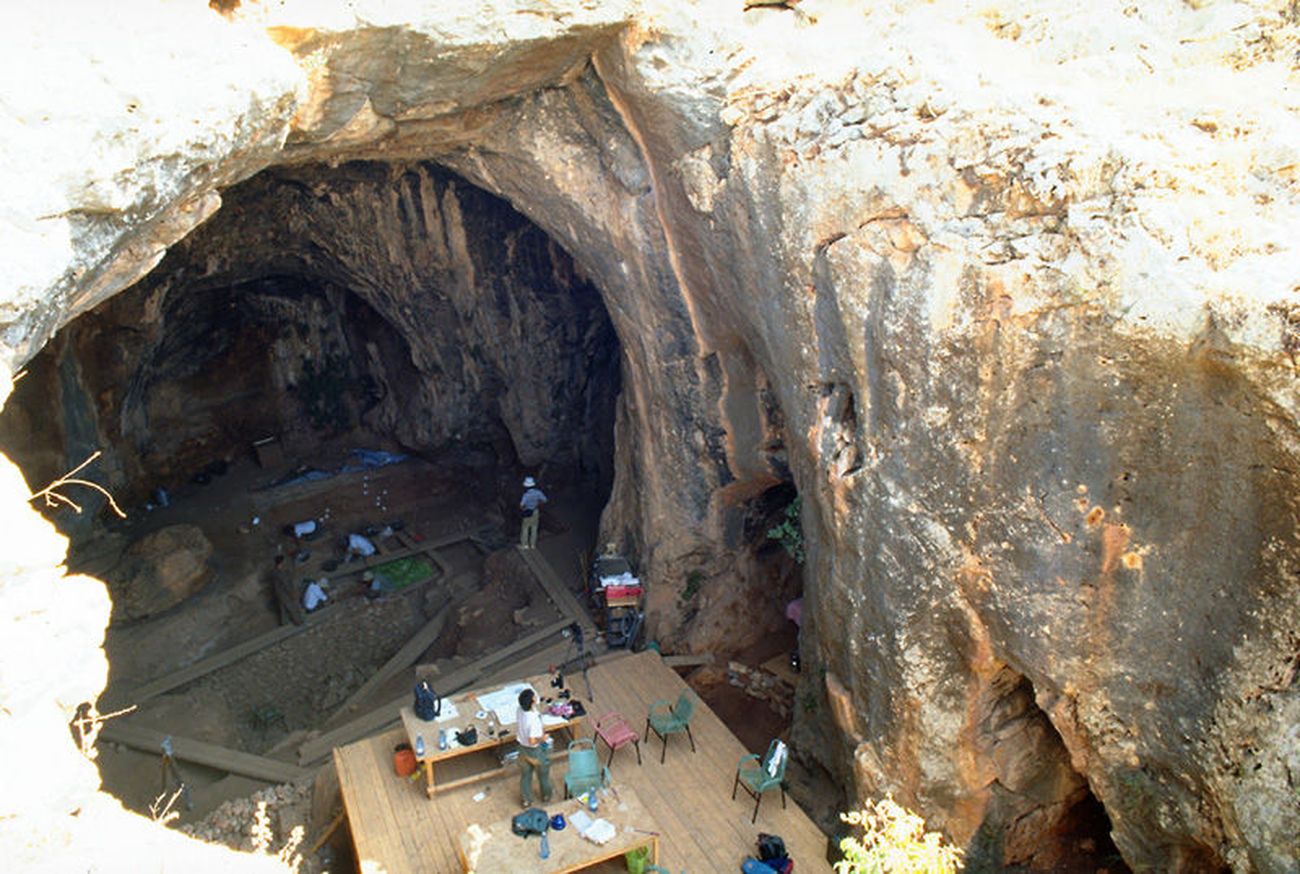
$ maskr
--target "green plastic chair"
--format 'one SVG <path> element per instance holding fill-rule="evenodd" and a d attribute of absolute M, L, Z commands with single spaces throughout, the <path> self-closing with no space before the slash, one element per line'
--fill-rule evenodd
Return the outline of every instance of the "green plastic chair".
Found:
<path fill-rule="evenodd" d="M 575 796 L 608 785 L 610 781 L 610 771 L 599 764 L 599 759 L 592 739 L 581 738 L 570 742 L 568 749 L 568 770 L 565 776 L 565 797 Z"/>
<path fill-rule="evenodd" d="M 770 764 L 780 742 L 774 738 L 762 759 L 756 754 L 748 754 L 740 759 L 733 787 L 732 799 L 735 800 L 737 788 L 743 785 L 746 790 L 756 801 L 751 821 L 751 825 L 755 822 L 764 791 L 780 786 L 783 810 L 786 808 L 785 784 L 785 774 L 789 756 L 788 748 L 772 774 Z"/>
<path fill-rule="evenodd" d="M 689 724 L 693 714 L 696 702 L 694 695 L 688 690 L 684 690 L 673 705 L 666 700 L 656 700 L 650 707 L 646 725 L 646 736 L 651 729 L 660 737 L 663 744 L 661 755 L 661 764 L 665 762 L 667 739 L 669 734 L 686 732 L 690 741 L 692 752 L 697 752 Z"/>

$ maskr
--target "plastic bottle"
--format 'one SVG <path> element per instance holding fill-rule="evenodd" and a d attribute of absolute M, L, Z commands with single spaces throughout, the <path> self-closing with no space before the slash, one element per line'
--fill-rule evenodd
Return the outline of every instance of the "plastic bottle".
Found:
<path fill-rule="evenodd" d="M 597 811 L 598 803 L 596 790 L 593 789 L 588 792 L 588 810 L 593 813 Z"/>
<path fill-rule="evenodd" d="M 414 751 L 417 759 L 422 759 L 425 754 L 425 743 L 422 734 L 417 734 L 414 747 Z"/>
<path fill-rule="evenodd" d="M 545 859 L 549 858 L 550 852 L 547 832 L 543 831 L 541 835 L 541 842 L 540 844 L 539 855 L 541 859 Z"/>
<path fill-rule="evenodd" d="M 438 745 L 439 749 L 445 751 L 447 748 L 446 730 L 440 730 L 439 732 Z"/>

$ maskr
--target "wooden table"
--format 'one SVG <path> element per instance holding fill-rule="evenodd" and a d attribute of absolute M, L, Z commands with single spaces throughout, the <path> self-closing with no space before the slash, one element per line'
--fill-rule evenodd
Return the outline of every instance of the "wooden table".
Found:
<path fill-rule="evenodd" d="M 410 745 L 415 749 L 417 736 L 422 736 L 426 753 L 416 761 L 424 768 L 426 776 L 426 795 L 431 799 L 435 793 L 434 767 L 436 763 L 515 742 L 515 722 L 512 718 L 505 726 L 476 716 L 482 710 L 478 698 L 479 694 L 489 694 L 498 690 L 489 689 L 469 692 L 448 699 L 456 708 L 457 716 L 428 722 L 416 718 L 412 706 L 403 706 L 400 710 L 401 719 Z M 544 729 L 547 734 L 567 729 L 575 736 L 583 716 L 576 716 L 569 719 L 547 723 L 548 718 L 544 718 Z M 477 742 L 468 746 L 460 746 L 455 740 L 455 732 L 467 730 L 471 726 L 475 726 L 478 736 Z M 490 777 L 500 773 L 498 769 L 447 783 L 438 788 L 450 788 Z M 548 687 L 549 676 L 544 675 L 523 681 L 535 690 Z M 439 749 L 438 738 L 440 731 L 446 731 L 447 749 Z M 557 744 L 557 751 L 552 753 L 551 761 L 563 759 L 567 752 L 559 750 Z M 489 734 L 489 728 L 495 728 L 495 735 Z"/>
<path fill-rule="evenodd" d="M 564 830 L 548 832 L 550 854 L 547 859 L 539 858 L 541 837 L 522 838 L 512 833 L 510 819 L 484 824 L 471 823 L 459 838 L 459 853 L 463 871 L 490 874 L 501 872 L 544 872 L 548 874 L 566 874 L 617 858 L 638 847 L 648 848 L 651 863 L 657 864 L 659 856 L 658 825 L 629 785 L 599 791 L 599 810 L 591 817 L 607 819 L 617 829 L 616 835 L 603 845 L 584 839 L 570 822 Z M 567 821 L 574 811 L 585 809 L 580 801 L 571 800 L 545 806 L 549 815 L 563 813 Z"/>

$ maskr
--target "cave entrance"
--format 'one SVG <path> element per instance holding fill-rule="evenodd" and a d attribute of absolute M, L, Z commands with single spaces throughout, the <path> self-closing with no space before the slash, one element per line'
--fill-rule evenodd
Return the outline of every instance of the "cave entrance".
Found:
<path fill-rule="evenodd" d="M 415 664 L 450 671 L 557 622 L 556 610 L 516 550 L 521 479 L 532 475 L 549 494 L 538 552 L 565 571 L 594 545 L 596 526 L 613 481 L 614 406 L 620 389 L 620 346 L 598 290 L 566 252 L 511 206 L 433 164 L 360 163 L 271 169 L 223 192 L 223 209 L 179 244 L 142 281 L 68 324 L 29 364 L 0 417 L 0 442 L 35 490 L 97 452 L 81 475 L 105 487 L 127 514 L 119 520 L 98 493 L 68 487 L 84 513 L 62 506 L 45 510 L 70 537 L 69 567 L 107 581 L 114 613 L 106 638 L 111 677 L 98 709 L 138 708 L 102 734 L 99 761 L 105 788 L 142 813 L 158 796 L 159 758 L 149 739 L 167 734 L 293 766 L 309 764 L 308 733 L 331 730 L 411 689 Z M 224 799 L 249 795 L 259 782 L 182 760 L 195 805 L 181 817 L 200 817 Z M 322 582 L 329 600 L 308 615 L 302 599 L 309 584 Z M 350 535 L 360 535 L 377 554 L 348 557 Z"/>
<path fill-rule="evenodd" d="M 1038 703 L 1031 680 L 1006 665 L 992 677 L 981 706 L 983 714 L 976 730 L 995 775 L 989 786 L 989 803 L 985 822 L 971 843 L 968 867 L 972 870 L 1022 871 L 1064 870 L 1128 872 L 1110 835 L 1112 825 L 1102 804 L 1097 800 L 1085 778 L 1074 770 L 1064 741 Z"/>

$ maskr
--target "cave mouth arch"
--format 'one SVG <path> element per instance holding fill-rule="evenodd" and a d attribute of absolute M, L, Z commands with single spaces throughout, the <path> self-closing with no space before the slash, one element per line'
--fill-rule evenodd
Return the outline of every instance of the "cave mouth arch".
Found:
<path fill-rule="evenodd" d="M 284 568 L 296 587 L 346 532 L 401 522 L 410 537 L 438 538 L 448 526 L 488 532 L 489 549 L 518 537 L 513 507 L 523 475 L 534 475 L 570 514 L 552 513 L 555 525 L 591 542 L 614 478 L 614 417 L 621 386 L 621 347 L 599 290 L 563 248 L 510 205 L 433 163 L 355 163 L 271 168 L 223 192 L 223 209 L 184 239 L 141 281 L 72 321 L 31 361 L 0 416 L 0 442 L 35 489 L 100 450 L 88 478 L 103 484 L 129 513 L 121 522 L 95 501 L 50 516 L 71 538 L 69 568 L 108 580 L 115 611 L 106 641 L 111 677 L 99 710 L 129 703 L 132 688 L 276 624 L 276 586 Z M 285 682 L 303 686 L 300 702 L 267 706 L 280 692 L 256 688 L 268 670 L 181 688 L 158 699 L 161 718 L 174 718 L 184 696 L 212 705 L 228 729 L 210 740 L 261 754 L 293 731 L 311 730 L 366 679 L 365 661 L 378 666 L 442 605 L 429 596 L 402 597 L 339 633 L 351 638 L 326 654 L 336 664 L 311 672 L 309 652 L 284 670 Z M 333 478 L 354 492 L 351 505 L 301 476 L 345 468 L 358 447 L 411 456 L 411 462 Z M 105 787 L 139 811 L 153 798 L 123 786 L 128 763 L 101 762 Z M 465 565 L 483 579 L 483 557 L 463 543 L 445 556 L 453 583 Z M 300 517 L 322 521 L 322 539 L 291 544 L 280 529 Z M 187 529 L 148 548 L 184 558 L 192 574 L 136 547 L 165 529 Z M 299 567 L 298 552 L 314 555 Z"/>

